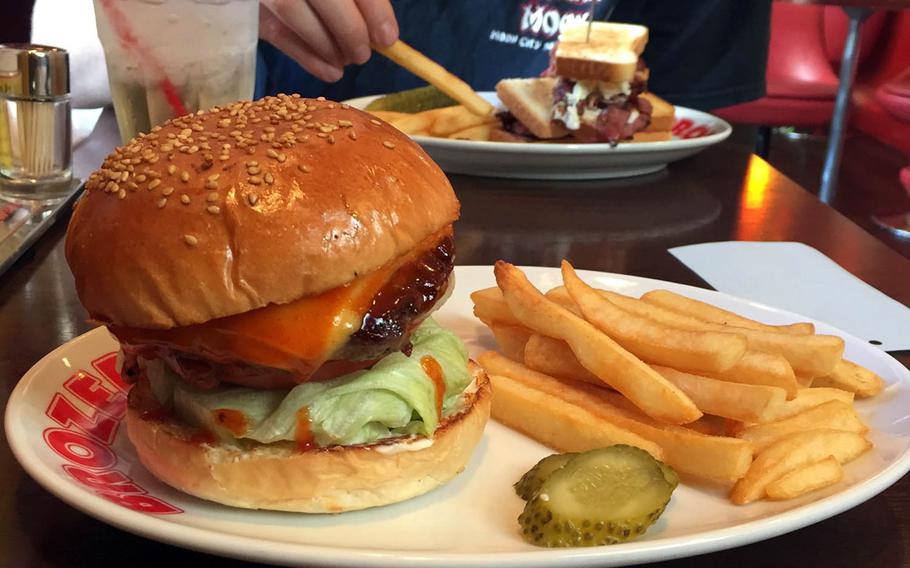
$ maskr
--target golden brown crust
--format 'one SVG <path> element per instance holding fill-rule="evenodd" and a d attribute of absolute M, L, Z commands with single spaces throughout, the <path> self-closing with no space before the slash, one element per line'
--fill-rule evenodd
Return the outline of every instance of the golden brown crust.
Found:
<path fill-rule="evenodd" d="M 143 419 L 135 408 L 129 408 L 127 416 L 128 435 L 144 465 L 160 480 L 182 491 L 201 498 L 237 507 L 316 513 L 349 511 L 393 503 L 425 493 L 445 483 L 465 468 L 490 415 L 491 397 L 489 380 L 480 367 L 471 361 L 470 367 L 478 389 L 466 396 L 465 410 L 440 424 L 430 445 L 426 447 L 426 438 L 418 437 L 409 442 L 391 441 L 365 446 L 338 447 L 300 451 L 289 445 L 260 445 L 245 451 L 195 442 L 190 439 L 190 433 L 174 424 Z"/>
<path fill-rule="evenodd" d="M 498 82 L 496 86 L 497 95 L 505 107 L 526 127 L 537 137 L 543 139 L 551 139 L 565 137 L 569 132 L 562 123 L 552 119 L 553 98 L 552 94 L 558 79 L 554 77 L 544 77 L 542 78 L 514 79 L 504 79 Z M 491 139 L 499 141 L 513 141 L 497 133 L 497 139 L 491 135 Z"/>
<path fill-rule="evenodd" d="M 280 95 L 175 119 L 115 151 L 91 177 L 70 222 L 65 249 L 80 299 L 94 319 L 133 327 L 166 328 L 198 323 L 276 303 L 284 303 L 340 286 L 406 252 L 421 239 L 458 219 L 458 202 L 445 175 L 417 144 L 389 125 L 346 105 Z"/>

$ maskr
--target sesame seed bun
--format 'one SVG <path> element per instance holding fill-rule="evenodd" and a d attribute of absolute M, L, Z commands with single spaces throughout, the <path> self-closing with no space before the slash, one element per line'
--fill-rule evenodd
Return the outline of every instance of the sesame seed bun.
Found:
<path fill-rule="evenodd" d="M 173 421 L 143 419 L 141 409 L 134 408 L 133 397 L 126 417 L 129 437 L 143 463 L 157 478 L 182 491 L 198 497 L 236 507 L 316 513 L 334 513 L 384 505 L 421 495 L 446 483 L 465 468 L 489 418 L 492 397 L 488 378 L 478 364 L 471 362 L 468 367 L 474 377 L 473 388 L 466 391 L 461 411 L 444 419 L 430 439 L 421 436 L 404 439 L 391 439 L 368 445 L 344 446 L 298 450 L 291 444 L 254 445 L 245 449 L 193 440 L 195 432 Z"/>
<path fill-rule="evenodd" d="M 86 191 L 73 213 L 66 240 L 66 254 L 82 304 L 96 321 L 143 328 L 168 328 L 194 324 L 320 293 L 345 284 L 408 252 L 425 237 L 449 225 L 458 218 L 459 204 L 445 175 L 417 144 L 391 126 L 344 104 L 281 95 L 173 119 L 117 149 L 87 181 Z"/>

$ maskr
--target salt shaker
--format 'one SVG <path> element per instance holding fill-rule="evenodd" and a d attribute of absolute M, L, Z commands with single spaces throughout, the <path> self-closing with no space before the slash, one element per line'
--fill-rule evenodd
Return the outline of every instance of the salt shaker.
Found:
<path fill-rule="evenodd" d="M 21 44 L 0 44 L 0 196 L 21 199 L 50 200 L 64 198 L 71 188 L 72 172 L 72 129 L 68 53 L 62 49 L 48 46 Z"/>

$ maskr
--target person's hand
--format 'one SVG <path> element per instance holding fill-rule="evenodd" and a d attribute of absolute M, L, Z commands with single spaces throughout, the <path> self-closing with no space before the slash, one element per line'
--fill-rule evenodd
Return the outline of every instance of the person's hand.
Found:
<path fill-rule="evenodd" d="M 389 0 L 262 0 L 260 8 L 260 37 L 284 52 L 309 72 L 324 81 L 333 82 L 341 79 L 344 65 L 365 63 L 371 56 L 371 44 L 383 47 L 390 45 L 398 39 L 398 25 Z"/>

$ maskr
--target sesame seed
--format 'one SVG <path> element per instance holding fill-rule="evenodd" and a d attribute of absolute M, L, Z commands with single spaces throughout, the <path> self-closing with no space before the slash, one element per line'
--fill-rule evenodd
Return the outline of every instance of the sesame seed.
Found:
<path fill-rule="evenodd" d="M 324 139 L 328 137 L 328 134 L 324 133 L 325 132 L 316 133 L 317 137 L 322 138 Z"/>
<path fill-rule="evenodd" d="M 158 200 L 156 204 L 159 209 L 165 207 L 167 203 L 167 198 L 163 197 Z"/>
<path fill-rule="evenodd" d="M 271 173 L 266 173 L 264 177 L 265 182 L 270 185 L 274 183 L 274 178 Z"/>
<path fill-rule="evenodd" d="M 248 174 L 253 175 L 259 174 L 261 170 L 260 169 L 259 167 L 255 166 L 252 166 L 248 167 Z"/>
<path fill-rule="evenodd" d="M 211 214 L 216 215 L 220 213 L 220 209 L 221 208 L 216 205 L 212 205 L 206 208 L 207 212 Z"/>
<path fill-rule="evenodd" d="M 184 182 L 188 182 L 190 178 L 189 172 L 185 171 L 182 171 L 180 175 L 180 179 Z"/>
<path fill-rule="evenodd" d="M 205 184 L 204 188 L 209 189 L 217 189 L 218 185 L 216 181 L 212 180 L 208 180 Z"/>
<path fill-rule="evenodd" d="M 153 179 L 148 185 L 148 189 L 151 190 L 155 189 L 155 188 L 161 184 L 161 180 L 159 179 Z"/>
<path fill-rule="evenodd" d="M 253 176 L 248 179 L 249 183 L 253 184 L 254 185 L 259 185 L 262 183 L 262 179 L 257 176 Z"/>
<path fill-rule="evenodd" d="M 172 164 L 168 166 L 167 171 L 170 175 L 174 175 L 175 174 L 177 169 L 175 165 Z"/>
<path fill-rule="evenodd" d="M 188 194 L 183 194 L 180 196 L 180 200 L 182 204 L 186 205 L 190 204 L 191 200 L 191 199 Z"/>
<path fill-rule="evenodd" d="M 329 135 L 328 138 L 328 143 L 333 144 L 335 143 L 335 139 L 333 135 Z"/>
<path fill-rule="evenodd" d="M 172 187 L 167 187 L 162 190 L 162 195 L 166 196 L 165 197 L 169 196 L 174 192 L 174 188 Z"/>
<path fill-rule="evenodd" d="M 216 193 L 209 193 L 206 197 L 206 201 L 211 202 L 217 202 L 219 199 L 219 195 Z"/>
<path fill-rule="evenodd" d="M 124 189 L 120 189 L 118 193 L 119 200 L 120 199 L 124 199 L 126 196 L 126 192 Z"/>
<path fill-rule="evenodd" d="M 247 195 L 247 199 L 250 205 L 253 206 L 257 203 L 258 199 L 258 194 L 254 193 L 251 193 Z"/>
<path fill-rule="evenodd" d="M 193 235 L 189 234 L 185 234 L 184 237 L 184 241 L 190 246 L 196 246 L 198 243 L 198 238 Z"/>
<path fill-rule="evenodd" d="M 140 183 L 142 183 L 146 181 L 147 180 L 147 176 L 145 174 L 141 174 L 136 176 L 136 181 Z"/>
<path fill-rule="evenodd" d="M 353 126 L 353 122 L 349 120 L 342 119 L 338 121 L 339 126 L 348 127 Z"/>
<path fill-rule="evenodd" d="M 273 149 L 270 148 L 266 150 L 266 154 L 268 157 L 277 159 L 279 154 Z"/>
<path fill-rule="evenodd" d="M 323 96 L 320 96 L 315 100 L 320 101 L 324 101 L 327 99 Z"/>
<path fill-rule="evenodd" d="M 250 160 L 252 161 L 247 161 L 246 164 L 247 167 L 255 167 L 259 165 L 258 161 Z"/>
<path fill-rule="evenodd" d="M 395 144 L 393 142 L 389 141 L 383 141 L 383 144 L 386 148 L 393 149 L 395 148 Z"/>
<path fill-rule="evenodd" d="M 379 120 L 375 119 L 371 119 L 370 122 L 375 125 L 377 126 L 381 126 L 382 123 Z"/>
<path fill-rule="evenodd" d="M 225 161 L 229 159 L 231 157 L 228 155 L 223 154 L 219 156 L 219 158 L 221 161 Z"/>
<path fill-rule="evenodd" d="M 303 164 L 299 164 L 298 167 L 299 170 L 305 173 L 308 173 L 312 171 L 312 170 L 311 166 Z"/>

